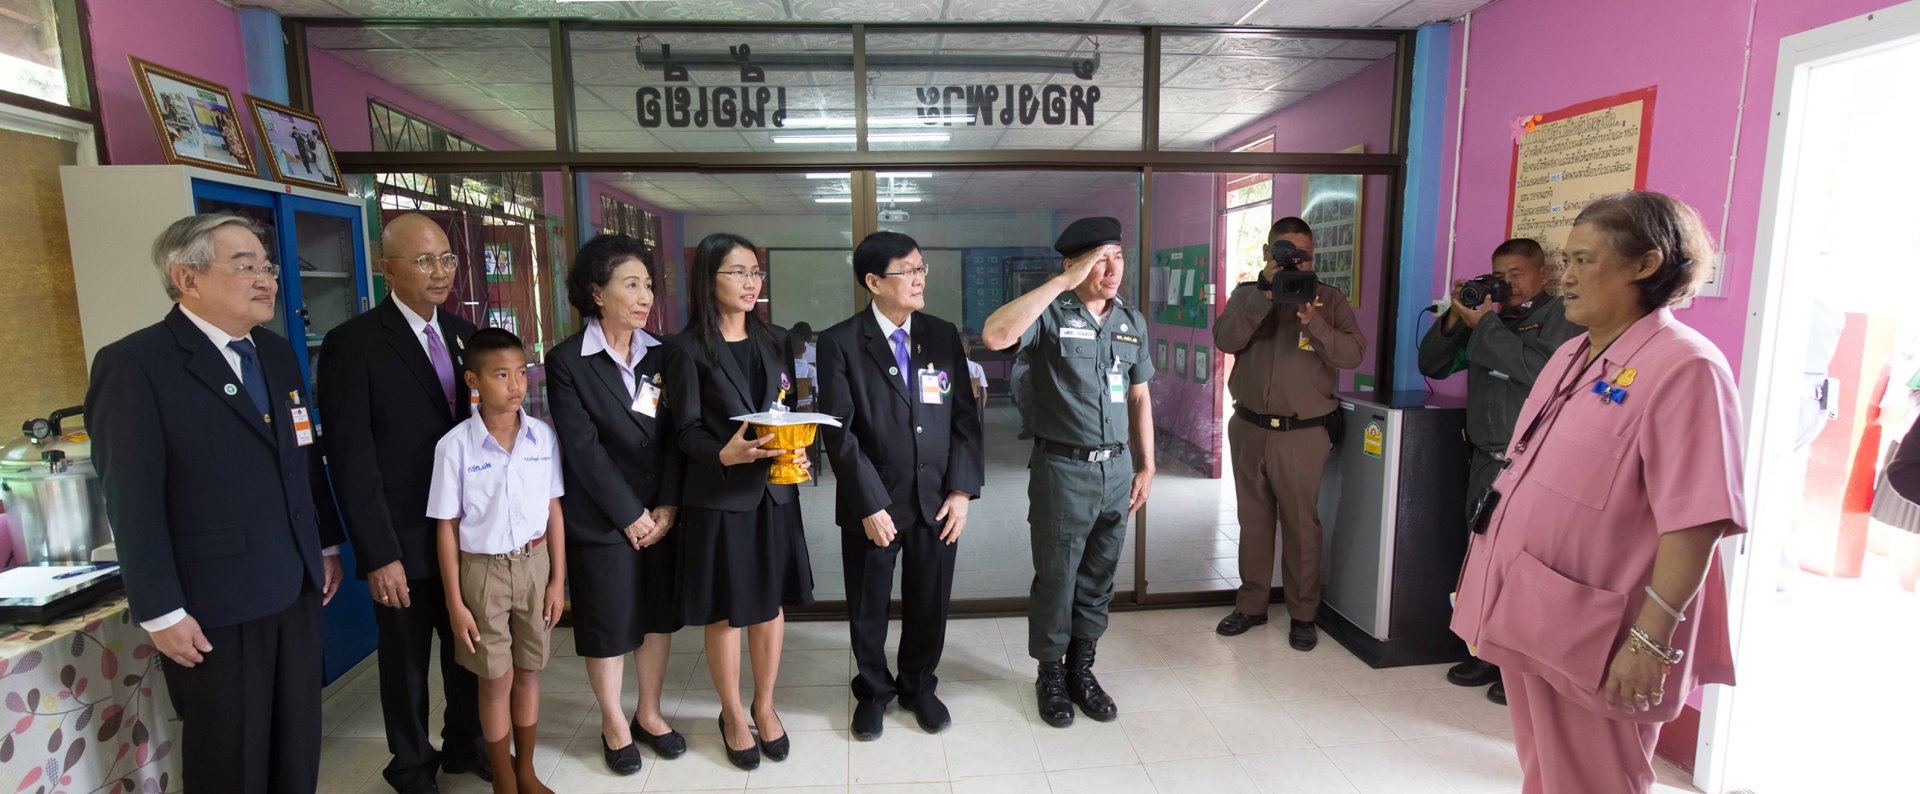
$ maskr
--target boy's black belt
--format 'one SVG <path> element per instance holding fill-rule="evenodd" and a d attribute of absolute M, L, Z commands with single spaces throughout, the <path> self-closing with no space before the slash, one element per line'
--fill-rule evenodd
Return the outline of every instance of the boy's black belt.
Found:
<path fill-rule="evenodd" d="M 1316 417 L 1304 419 L 1288 416 L 1275 416 L 1259 414 L 1240 406 L 1236 405 L 1234 409 L 1236 416 L 1256 426 L 1276 431 L 1288 431 L 1316 427 L 1327 426 L 1336 412 L 1332 412 Z"/>
<path fill-rule="evenodd" d="M 1045 453 L 1080 461 L 1093 462 L 1103 462 L 1119 455 L 1126 450 L 1126 444 L 1122 442 L 1090 448 L 1072 446 L 1038 438 L 1036 442 Z"/>

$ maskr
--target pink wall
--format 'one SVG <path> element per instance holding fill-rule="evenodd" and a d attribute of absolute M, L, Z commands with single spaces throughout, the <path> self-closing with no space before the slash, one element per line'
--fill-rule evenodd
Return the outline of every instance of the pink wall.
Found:
<path fill-rule="evenodd" d="M 1472 49 L 1467 54 L 1464 142 L 1460 153 L 1454 273 L 1461 276 L 1486 272 L 1488 252 L 1505 238 L 1512 144 L 1509 123 L 1515 118 L 1647 86 L 1658 86 L 1646 187 L 1673 195 L 1697 208 L 1717 238 L 1726 219 L 1724 298 L 1702 298 L 1678 315 L 1720 346 L 1738 373 L 1744 334 L 1779 43 L 1783 37 L 1887 7 L 1891 0 L 1756 0 L 1700 0 L 1684 3 L 1647 0 L 1501 0 L 1472 15 Z M 1458 93 L 1448 99 L 1442 186 L 1452 185 Z M 1464 26 L 1455 25 L 1451 85 L 1457 85 Z M 1619 31 L 1622 20 L 1642 20 L 1627 36 L 1559 34 L 1571 31 Z M 1439 252 L 1448 251 L 1448 216 L 1439 222 Z M 1744 67 L 1749 10 L 1754 11 L 1750 62 Z M 1447 281 L 1443 262 L 1436 269 L 1432 287 L 1437 295 Z M 1737 162 L 1729 164 L 1736 128 L 1740 135 Z M 1726 208 L 1729 168 L 1734 169 L 1731 208 Z M 1747 79 L 1744 110 L 1740 109 L 1742 72 Z M 1449 382 L 1445 389 L 1457 394 L 1465 386 Z"/>
<path fill-rule="evenodd" d="M 228 87 L 247 131 L 256 159 L 260 156 L 259 139 L 244 105 L 248 82 L 239 17 L 232 9 L 211 0 L 176 0 L 167 3 L 150 0 L 90 0 L 89 6 L 92 67 L 100 96 L 103 133 L 107 144 L 109 162 L 119 164 L 155 164 L 163 162 L 163 150 L 150 120 L 127 57 L 131 55 Z"/>

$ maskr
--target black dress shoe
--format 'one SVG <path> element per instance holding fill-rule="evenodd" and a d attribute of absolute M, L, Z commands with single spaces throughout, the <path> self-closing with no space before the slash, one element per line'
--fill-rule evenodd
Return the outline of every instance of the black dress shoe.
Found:
<path fill-rule="evenodd" d="M 717 719 L 720 728 L 722 741 L 729 762 L 738 768 L 749 771 L 757 769 L 760 764 L 760 745 L 756 742 L 744 750 L 734 750 L 726 738 L 726 733 L 724 715 L 720 715 Z"/>
<path fill-rule="evenodd" d="M 853 713 L 852 722 L 852 734 L 858 741 L 872 741 L 879 738 L 883 734 L 885 704 L 866 700 L 858 700 Z"/>
<path fill-rule="evenodd" d="M 451 776 L 471 773 L 482 780 L 491 783 L 493 778 L 493 771 L 484 751 L 477 750 L 469 754 L 459 755 L 441 754 L 441 770 Z"/>
<path fill-rule="evenodd" d="M 395 786 L 397 794 L 440 794 L 440 790 L 435 779 L 430 778 L 409 784 Z"/>
<path fill-rule="evenodd" d="M 1310 621 L 1290 620 L 1289 641 L 1290 646 L 1296 650 L 1304 652 L 1313 650 L 1317 644 L 1317 631 L 1314 623 Z"/>
<path fill-rule="evenodd" d="M 934 692 L 923 692 L 912 697 L 901 695 L 900 700 L 903 707 L 915 714 L 918 723 L 927 733 L 938 733 L 951 725 L 951 717 L 948 709 Z"/>
<path fill-rule="evenodd" d="M 624 776 L 632 775 L 642 770 L 643 760 L 637 742 L 631 741 L 624 747 L 616 750 L 609 747 L 603 735 L 603 753 L 605 762 L 609 770 L 617 775 Z"/>
<path fill-rule="evenodd" d="M 1039 716 L 1049 725 L 1058 728 L 1070 726 L 1074 720 L 1073 705 L 1068 695 L 1066 666 L 1061 661 L 1039 662 L 1035 687 Z"/>
<path fill-rule="evenodd" d="M 1099 684 L 1092 670 L 1095 660 L 1097 642 L 1093 640 L 1072 639 L 1068 646 L 1068 661 L 1067 684 L 1070 701 L 1076 705 L 1090 718 L 1103 722 L 1111 721 L 1117 718 L 1117 705 Z"/>
<path fill-rule="evenodd" d="M 1244 633 L 1254 627 L 1268 623 L 1267 615 L 1249 615 L 1236 610 L 1218 622 L 1216 629 L 1216 633 L 1223 636 L 1236 636 Z"/>
<path fill-rule="evenodd" d="M 642 728 L 636 717 L 630 725 L 630 732 L 637 742 L 646 744 L 650 748 L 662 759 L 674 759 L 687 752 L 686 738 L 676 730 L 669 729 L 666 733 L 659 735 L 652 735 Z"/>
<path fill-rule="evenodd" d="M 1446 675 L 1447 680 L 1454 685 L 1465 687 L 1474 687 L 1483 686 L 1500 681 L 1500 670 L 1497 666 L 1475 657 L 1462 662 L 1449 669 Z"/>
<path fill-rule="evenodd" d="M 1488 690 L 1488 699 L 1497 704 L 1504 706 L 1508 704 L 1505 690 L 1504 683 L 1500 681 L 1496 681 Z"/>
<path fill-rule="evenodd" d="M 440 770 L 451 776 L 457 776 L 463 774 L 472 774 L 487 782 L 491 782 L 493 777 L 491 765 L 483 752 L 477 751 L 469 754 L 452 755 L 443 753 L 441 757 Z"/>
<path fill-rule="evenodd" d="M 759 748 L 768 759 L 777 762 L 785 761 L 789 756 L 791 744 L 789 734 L 784 732 L 780 738 L 769 741 L 763 739 L 759 740 Z"/>

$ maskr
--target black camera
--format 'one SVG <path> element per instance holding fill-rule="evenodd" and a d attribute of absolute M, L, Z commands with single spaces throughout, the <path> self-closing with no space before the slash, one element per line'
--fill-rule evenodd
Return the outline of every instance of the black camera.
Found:
<path fill-rule="evenodd" d="M 1467 308 L 1476 308 L 1490 300 L 1502 304 L 1512 297 L 1512 286 L 1496 275 L 1486 274 L 1464 282 L 1459 289 L 1458 303 Z"/>
<path fill-rule="evenodd" d="M 1270 245 L 1270 255 L 1282 268 L 1269 279 L 1262 272 L 1261 287 L 1270 290 L 1274 302 L 1281 304 L 1303 304 L 1312 302 L 1316 297 L 1318 280 L 1316 274 L 1310 270 L 1300 270 L 1301 266 L 1312 262 L 1312 254 L 1299 248 L 1289 241 L 1281 240 Z"/>

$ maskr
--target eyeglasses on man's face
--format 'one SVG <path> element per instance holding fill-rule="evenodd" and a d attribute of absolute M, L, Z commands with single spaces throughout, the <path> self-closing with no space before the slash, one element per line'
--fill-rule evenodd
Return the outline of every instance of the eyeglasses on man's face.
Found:
<path fill-rule="evenodd" d="M 912 280 L 922 280 L 929 274 L 930 270 L 929 266 L 922 265 L 900 271 L 892 272 L 885 272 L 879 275 L 886 277 L 906 277 Z"/>
<path fill-rule="evenodd" d="M 282 271 L 280 266 L 269 261 L 261 261 L 249 256 L 244 256 L 231 260 L 224 260 L 216 263 L 236 272 L 243 279 L 276 281 Z M 198 262 L 189 264 L 205 265 L 216 264 L 215 262 Z"/>
<path fill-rule="evenodd" d="M 451 274 L 456 272 L 460 261 L 459 257 L 451 252 L 437 256 L 424 254 L 409 260 L 396 257 L 387 257 L 390 259 L 409 262 L 418 272 L 430 274 L 437 269 Z"/>
<path fill-rule="evenodd" d="M 753 282 L 763 281 L 767 276 L 766 271 L 758 270 L 733 269 L 729 270 L 718 271 L 718 275 L 725 276 L 738 280 Z"/>

